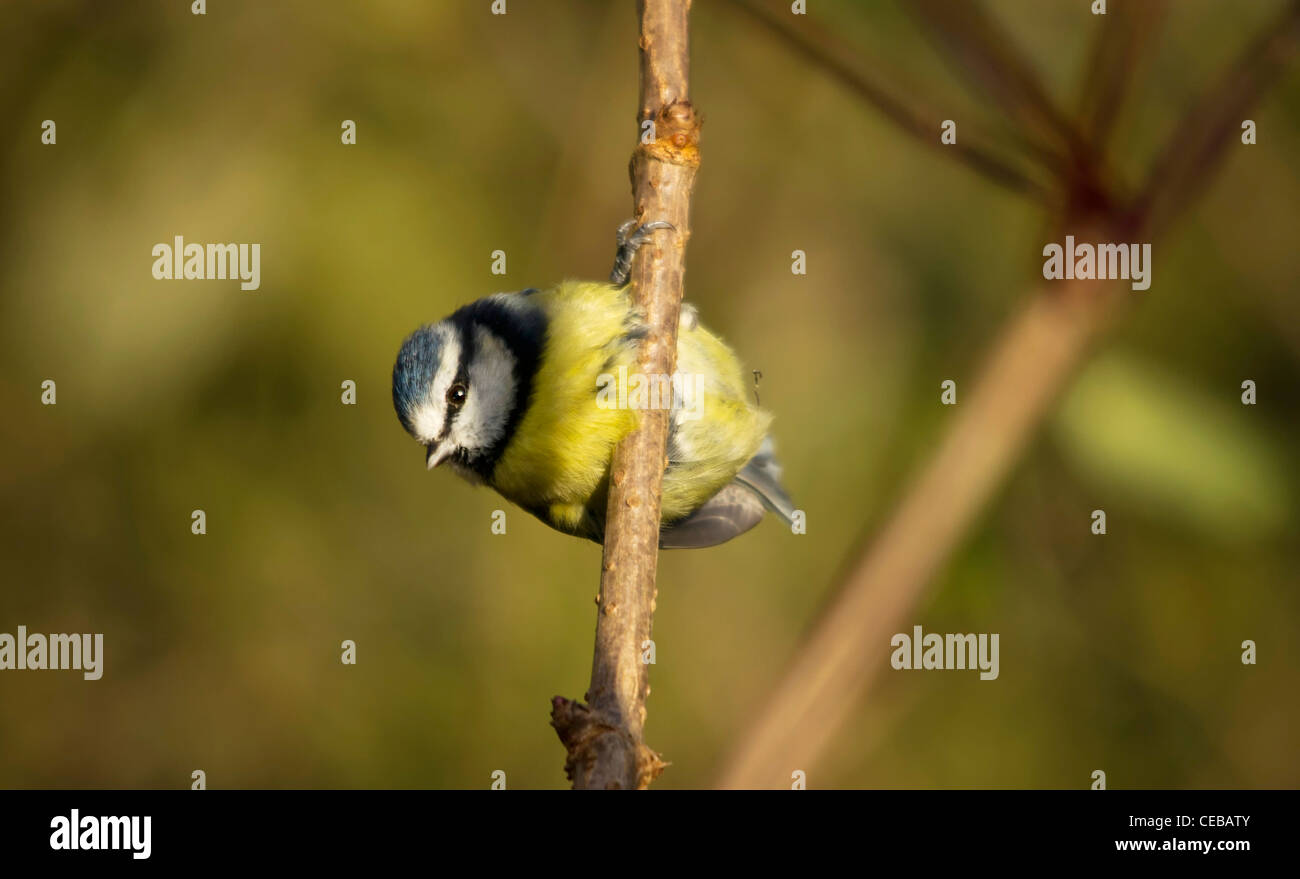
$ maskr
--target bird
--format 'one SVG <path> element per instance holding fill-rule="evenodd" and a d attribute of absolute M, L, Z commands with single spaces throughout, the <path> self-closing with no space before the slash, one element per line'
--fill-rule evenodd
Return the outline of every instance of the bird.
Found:
<path fill-rule="evenodd" d="M 703 326 L 693 305 L 681 307 L 676 370 L 669 395 L 667 377 L 637 377 L 637 348 L 648 332 L 644 315 L 632 302 L 628 285 L 632 255 L 659 230 L 674 228 L 661 220 L 637 226 L 632 220 L 618 227 L 616 261 L 608 282 L 566 280 L 549 288 L 492 294 L 466 304 L 439 322 L 420 326 L 402 342 L 392 373 L 393 402 L 400 424 L 424 449 L 429 471 L 443 464 L 470 483 L 487 486 L 557 531 L 603 543 L 611 459 L 615 445 L 637 425 L 640 410 L 648 405 L 671 406 L 666 464 L 661 487 L 660 548 L 700 548 L 721 544 L 755 527 L 769 510 L 791 525 L 797 512 L 784 487 L 768 429 L 773 417 L 749 400 L 739 360 L 723 340 Z"/>

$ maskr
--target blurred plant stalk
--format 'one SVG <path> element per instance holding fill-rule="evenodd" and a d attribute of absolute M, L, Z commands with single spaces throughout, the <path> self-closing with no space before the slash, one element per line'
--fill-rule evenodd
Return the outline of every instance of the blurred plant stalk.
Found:
<path fill-rule="evenodd" d="M 1013 467 L 1029 441 L 1129 295 L 1128 285 L 1111 281 L 1040 282 L 998 338 L 973 391 L 961 403 L 953 425 L 889 519 L 857 561 L 792 660 L 778 686 L 726 762 L 717 784 L 725 788 L 789 787 L 794 771 L 810 772 L 856 708 L 885 662 L 889 640 L 923 599 L 925 589 Z M 1109 170 L 1104 148 L 1145 44 L 1153 38 L 1166 3 L 1118 4 L 1101 21 L 1073 119 L 1057 108 L 1028 63 L 980 4 L 915 0 L 907 6 L 972 88 L 1022 133 L 1018 141 L 998 147 L 979 138 L 962 150 L 939 150 L 1000 185 L 1040 200 L 1053 231 L 1099 241 L 1153 241 L 1187 211 L 1215 174 L 1247 111 L 1294 58 L 1300 39 L 1300 0 L 1286 1 L 1278 18 L 1244 49 L 1236 61 L 1186 113 L 1133 197 Z M 919 117 L 894 95 L 915 94 L 912 88 L 888 87 L 857 69 L 851 50 L 779 4 L 732 0 L 910 134 L 938 146 L 939 116 Z M 1016 154 L 1023 167 L 1003 163 Z M 1035 182 L 1046 172 L 1046 188 Z"/>

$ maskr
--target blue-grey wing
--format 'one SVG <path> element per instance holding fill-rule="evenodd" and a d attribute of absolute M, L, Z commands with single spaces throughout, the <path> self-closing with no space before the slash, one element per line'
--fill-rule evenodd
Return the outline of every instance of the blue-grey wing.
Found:
<path fill-rule="evenodd" d="M 720 544 L 753 528 L 769 510 L 782 517 L 788 524 L 792 523 L 795 507 L 779 482 L 781 470 L 774 457 L 772 441 L 768 437 L 759 451 L 733 479 L 708 501 L 688 517 L 660 531 L 660 548 L 701 548 Z"/>

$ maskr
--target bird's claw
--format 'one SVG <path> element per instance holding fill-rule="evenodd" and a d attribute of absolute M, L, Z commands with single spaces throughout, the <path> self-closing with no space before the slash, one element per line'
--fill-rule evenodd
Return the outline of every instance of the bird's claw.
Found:
<path fill-rule="evenodd" d="M 616 235 L 618 247 L 613 268 L 610 274 L 610 281 L 616 286 L 622 287 L 629 282 L 632 259 L 640 247 L 651 240 L 654 231 L 662 229 L 676 229 L 673 225 L 667 221 L 657 220 L 637 226 L 636 218 L 628 220 L 619 226 Z"/>

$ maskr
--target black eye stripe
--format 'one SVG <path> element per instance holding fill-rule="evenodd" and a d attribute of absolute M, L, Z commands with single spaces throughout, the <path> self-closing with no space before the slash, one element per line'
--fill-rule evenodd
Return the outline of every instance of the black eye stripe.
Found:
<path fill-rule="evenodd" d="M 458 338 L 460 350 L 455 378 L 449 387 L 446 402 L 446 413 L 442 429 L 438 438 L 440 442 L 446 439 L 455 423 L 458 415 L 463 409 L 462 405 L 453 404 L 450 396 L 451 390 L 459 386 L 469 390 L 468 368 L 476 352 L 476 343 L 472 333 L 468 331 L 467 327 L 458 323 L 453 323 Z"/>
<path fill-rule="evenodd" d="M 458 374 L 455 381 L 465 384 L 468 396 L 469 385 L 467 370 L 478 348 L 476 330 L 480 327 L 490 333 L 503 344 L 513 360 L 514 397 L 508 404 L 509 416 L 499 436 L 490 448 L 479 450 L 462 461 L 485 479 L 490 477 L 496 463 L 515 433 L 518 424 L 531 401 L 534 375 L 538 368 L 547 333 L 547 321 L 541 309 L 531 305 L 521 306 L 528 299 L 519 296 L 519 305 L 507 305 L 495 297 L 487 297 L 463 307 L 448 319 L 458 333 L 461 350 Z M 464 407 L 447 406 L 447 425 L 451 424 Z"/>

